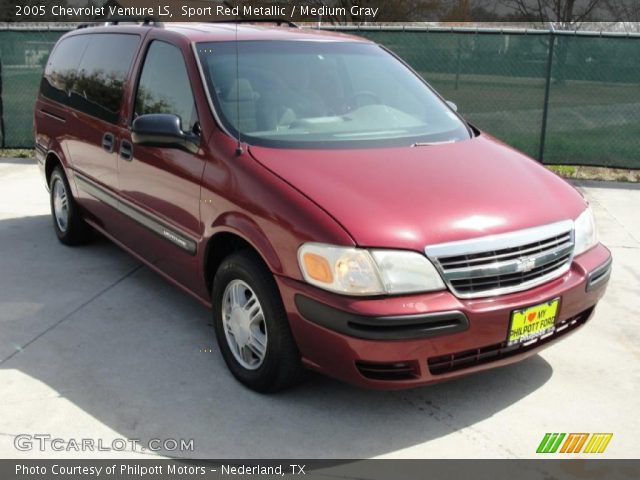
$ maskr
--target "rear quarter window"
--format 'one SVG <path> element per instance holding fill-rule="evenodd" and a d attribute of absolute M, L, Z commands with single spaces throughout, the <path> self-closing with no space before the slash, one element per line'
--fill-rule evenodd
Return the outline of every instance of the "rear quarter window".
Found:
<path fill-rule="evenodd" d="M 108 33 L 75 36 L 62 40 L 51 56 L 44 74 L 41 91 L 43 95 L 78 110 L 111 123 L 117 122 L 128 73 L 140 42 L 140 36 L 131 34 L 113 34 Z"/>
<path fill-rule="evenodd" d="M 41 94 L 46 97 L 61 103 L 66 103 L 68 100 L 68 93 L 72 88 L 76 80 L 77 69 L 81 59 L 89 43 L 88 35 L 69 37 L 61 40 L 51 54 L 46 66 L 41 86 Z"/>

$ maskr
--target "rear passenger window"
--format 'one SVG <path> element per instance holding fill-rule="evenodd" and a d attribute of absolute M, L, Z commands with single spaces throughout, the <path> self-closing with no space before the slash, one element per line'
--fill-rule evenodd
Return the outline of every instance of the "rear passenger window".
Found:
<path fill-rule="evenodd" d="M 72 101 L 79 110 L 112 123 L 117 122 L 127 76 L 139 44 L 139 36 L 123 34 L 97 34 L 92 36 L 91 41 L 85 52 L 79 65 L 77 78 L 73 88 Z"/>
<path fill-rule="evenodd" d="M 113 123 L 117 122 L 127 76 L 140 40 L 139 35 L 123 34 L 95 34 L 74 36 L 63 40 L 54 51 L 47 65 L 41 87 L 42 95 L 93 116 Z"/>
<path fill-rule="evenodd" d="M 148 50 L 138 85 L 135 106 L 135 116 L 154 113 L 164 113 L 178 115 L 181 120 L 182 130 L 186 132 L 191 131 L 197 120 L 197 115 L 190 83 L 182 53 L 177 47 L 162 41 L 154 41 Z"/>

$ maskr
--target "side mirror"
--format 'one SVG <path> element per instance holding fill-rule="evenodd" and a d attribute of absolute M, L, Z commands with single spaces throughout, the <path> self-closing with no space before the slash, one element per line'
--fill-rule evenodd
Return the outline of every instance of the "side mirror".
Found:
<path fill-rule="evenodd" d="M 458 111 L 458 107 L 457 106 L 454 102 L 447 100 L 446 102 L 450 108 L 456 112 Z"/>
<path fill-rule="evenodd" d="M 200 136 L 193 133 L 186 133 L 182 131 L 180 118 L 176 115 L 170 114 L 146 114 L 138 117 L 133 121 L 131 136 L 134 144 L 162 147 L 177 148 L 184 149 L 193 152 L 198 151 L 200 140 Z"/>

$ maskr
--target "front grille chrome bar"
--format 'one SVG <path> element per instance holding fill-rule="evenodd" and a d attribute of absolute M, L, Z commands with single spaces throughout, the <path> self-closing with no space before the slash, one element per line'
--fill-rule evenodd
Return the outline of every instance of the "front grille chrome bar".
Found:
<path fill-rule="evenodd" d="M 569 220 L 518 231 L 466 240 L 429 246 L 425 248 L 426 255 L 434 264 L 452 292 L 460 298 L 474 298 L 500 295 L 529 289 L 558 277 L 569 270 L 574 248 L 573 221 Z"/>

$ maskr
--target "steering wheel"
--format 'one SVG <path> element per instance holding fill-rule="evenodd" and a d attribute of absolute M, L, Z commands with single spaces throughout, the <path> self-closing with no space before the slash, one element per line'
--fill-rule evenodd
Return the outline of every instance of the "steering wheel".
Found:
<path fill-rule="evenodd" d="M 358 108 L 369 105 L 380 104 L 381 100 L 379 96 L 375 93 L 371 91 L 365 90 L 355 92 L 355 93 L 348 97 L 347 104 L 348 110 L 352 110 Z M 364 103 L 357 99 L 368 99 L 370 101 L 364 100 Z"/>

